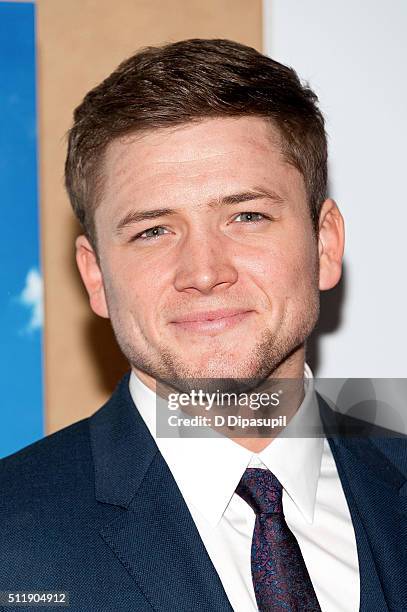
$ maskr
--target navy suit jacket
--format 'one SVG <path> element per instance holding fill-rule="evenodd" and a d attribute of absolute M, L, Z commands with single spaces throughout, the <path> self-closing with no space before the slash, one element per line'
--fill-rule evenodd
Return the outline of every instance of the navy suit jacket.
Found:
<path fill-rule="evenodd" d="M 126 375 L 109 401 L 91 417 L 74 424 L 0 461 L 0 591 L 68 591 L 71 612 L 152 612 L 232 612 L 231 607 L 217 573 L 207 553 L 188 509 L 169 469 L 131 399 Z M 347 438 L 330 434 L 335 417 L 323 400 L 319 398 L 324 425 L 351 513 L 356 536 L 360 570 L 362 612 L 407 611 L 407 444 L 405 438 Z"/>

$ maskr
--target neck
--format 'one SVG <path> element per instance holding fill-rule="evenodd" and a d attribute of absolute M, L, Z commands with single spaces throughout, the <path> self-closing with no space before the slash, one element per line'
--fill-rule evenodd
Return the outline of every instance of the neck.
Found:
<path fill-rule="evenodd" d="M 293 353 L 275 370 L 269 375 L 268 380 L 281 380 L 294 381 L 287 386 L 289 397 L 286 396 L 284 414 L 288 423 L 297 412 L 304 398 L 304 375 L 305 353 L 305 346 L 302 345 Z M 269 445 L 277 436 L 282 431 L 278 428 L 272 437 L 263 437 L 230 438 L 236 443 L 246 448 L 252 452 L 257 453 L 261 451 Z"/>
<path fill-rule="evenodd" d="M 275 369 L 269 376 L 266 381 L 283 380 L 297 381 L 298 384 L 292 384 L 288 385 L 289 399 L 286 397 L 284 413 L 287 424 L 295 414 L 300 406 L 304 398 L 304 374 L 305 352 L 305 345 L 302 345 L 294 352 Z M 257 453 L 261 451 L 269 445 L 275 438 L 282 429 L 277 429 L 273 436 L 267 437 L 243 437 L 236 438 L 228 436 L 234 442 L 246 448 L 252 452 Z M 157 392 L 157 381 L 145 372 L 133 367 L 133 369 L 142 382 L 155 393 Z"/>

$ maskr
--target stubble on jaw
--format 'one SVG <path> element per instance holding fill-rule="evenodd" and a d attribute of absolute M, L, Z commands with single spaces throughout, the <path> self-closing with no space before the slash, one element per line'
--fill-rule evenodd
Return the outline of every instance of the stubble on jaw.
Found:
<path fill-rule="evenodd" d="M 289 377 L 294 356 L 304 345 L 315 326 L 319 315 L 319 292 L 316 288 L 308 303 L 306 312 L 301 312 L 298 318 L 290 322 L 285 321 L 287 332 L 283 338 L 275 331 L 267 329 L 263 331 L 260 339 L 247 359 L 237 366 L 232 360 L 228 363 L 227 356 L 221 361 L 215 357 L 204 372 L 191 367 L 166 345 L 157 346 L 158 359 L 140 350 L 131 342 L 124 332 L 124 326 L 120 325 L 119 317 L 113 317 L 114 321 L 113 326 L 117 342 L 133 369 L 142 371 L 160 383 L 181 392 L 189 393 L 198 386 L 205 392 L 211 393 L 217 390 L 224 392 L 237 392 L 248 391 L 258 387 L 268 379 L 274 378 Z"/>

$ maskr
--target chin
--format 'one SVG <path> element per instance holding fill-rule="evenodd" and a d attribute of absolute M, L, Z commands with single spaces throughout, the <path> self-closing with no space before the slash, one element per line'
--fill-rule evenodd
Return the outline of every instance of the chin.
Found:
<path fill-rule="evenodd" d="M 252 367 L 248 367 L 247 363 L 241 362 L 239 359 L 239 363 L 219 363 L 210 365 L 206 364 L 194 367 L 189 367 L 190 374 L 189 378 L 196 379 L 206 379 L 206 384 L 216 385 L 227 388 L 242 384 L 244 387 L 250 378 L 250 384 L 260 380 L 258 368 Z"/>
<path fill-rule="evenodd" d="M 238 360 L 230 356 L 230 354 L 222 356 L 218 354 L 216 358 L 217 359 L 209 358 L 204 361 L 201 359 L 196 362 L 192 359 L 186 362 L 187 368 L 196 373 L 200 373 L 201 376 L 217 378 L 226 377 L 238 377 L 249 376 L 252 374 L 248 371 L 247 364 L 247 360 L 243 359 L 240 354 Z"/>

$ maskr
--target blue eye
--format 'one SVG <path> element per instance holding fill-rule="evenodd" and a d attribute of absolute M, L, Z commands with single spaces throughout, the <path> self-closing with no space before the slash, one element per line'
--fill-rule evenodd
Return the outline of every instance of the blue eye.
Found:
<path fill-rule="evenodd" d="M 254 223 L 261 221 L 266 218 L 262 213 L 254 212 L 241 212 L 235 219 L 235 221 L 238 217 L 243 216 L 247 217 L 246 218 L 246 222 L 256 222 Z M 256 218 L 254 217 L 261 217 L 261 219 Z"/>
<path fill-rule="evenodd" d="M 140 239 L 143 240 L 149 240 L 158 238 L 159 236 L 164 234 L 158 234 L 159 230 L 162 230 L 167 231 L 161 226 L 154 226 L 156 227 L 149 228 L 140 233 L 136 235 L 132 238 L 132 241 Z"/>

